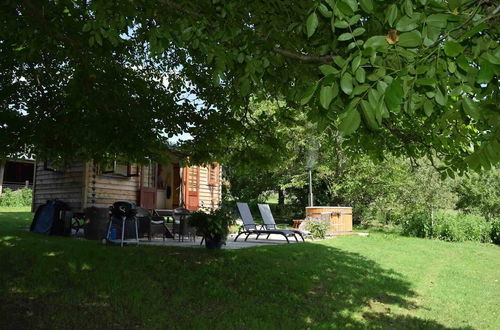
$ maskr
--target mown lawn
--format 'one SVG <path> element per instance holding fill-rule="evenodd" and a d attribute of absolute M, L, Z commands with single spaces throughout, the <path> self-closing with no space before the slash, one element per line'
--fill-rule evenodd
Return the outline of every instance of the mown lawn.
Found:
<path fill-rule="evenodd" d="M 37 235 L 25 231 L 33 216 L 24 210 L 4 210 L 0 211 L 0 329 L 44 328 L 48 329 L 137 328 L 192 328 L 199 329 L 234 328 L 243 329 L 308 328 L 475 329 L 500 329 L 500 248 L 494 245 L 449 243 L 376 233 L 368 237 L 348 237 L 336 238 L 317 243 L 294 244 L 212 252 L 201 249 L 187 249 L 164 247 L 131 246 L 123 248 L 104 246 L 97 242 Z"/>

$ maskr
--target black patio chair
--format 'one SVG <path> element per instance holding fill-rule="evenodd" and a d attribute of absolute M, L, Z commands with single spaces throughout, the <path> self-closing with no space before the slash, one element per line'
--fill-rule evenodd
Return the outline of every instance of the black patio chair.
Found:
<path fill-rule="evenodd" d="M 267 240 L 271 234 L 275 234 L 283 236 L 286 240 L 290 244 L 289 237 L 293 237 L 298 242 L 295 232 L 290 230 L 272 229 L 259 229 L 254 221 L 251 213 L 247 203 L 243 203 L 237 202 L 237 207 L 243 222 L 242 229 L 238 234 L 234 240 L 236 242 L 240 235 L 246 234 L 245 241 L 247 241 L 248 237 L 253 234 L 257 235 L 256 238 L 257 240 L 262 234 L 267 235 Z"/>
<path fill-rule="evenodd" d="M 263 227 L 268 230 L 272 230 L 275 229 L 279 230 L 273 216 L 270 208 L 268 204 L 258 204 L 259 211 L 263 220 Z M 293 229 L 290 230 L 299 235 L 302 239 L 304 242 L 304 236 L 310 235 L 309 231 L 304 231 Z"/>

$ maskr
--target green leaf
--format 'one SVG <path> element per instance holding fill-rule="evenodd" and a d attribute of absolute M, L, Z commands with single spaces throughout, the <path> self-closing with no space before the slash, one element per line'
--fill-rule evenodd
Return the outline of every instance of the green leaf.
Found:
<path fill-rule="evenodd" d="M 376 89 L 370 89 L 370 90 L 368 93 L 368 101 L 371 107 L 373 108 L 377 108 L 379 104 L 380 95 Z"/>
<path fill-rule="evenodd" d="M 456 71 L 456 64 L 454 62 L 450 61 L 447 64 L 449 72 L 451 73 L 455 73 Z"/>
<path fill-rule="evenodd" d="M 337 28 L 344 29 L 350 26 L 349 25 L 346 21 L 336 21 L 335 20 L 334 25 Z"/>
<path fill-rule="evenodd" d="M 356 28 L 356 29 L 352 31 L 352 35 L 356 37 L 362 35 L 366 30 L 363 28 L 360 27 Z"/>
<path fill-rule="evenodd" d="M 84 24 L 82 30 L 83 32 L 87 32 L 91 30 L 91 24 L 88 22 Z"/>
<path fill-rule="evenodd" d="M 415 18 L 411 18 L 407 16 L 403 16 L 397 23 L 396 26 L 396 30 L 403 32 L 410 31 L 416 29 L 418 26 L 417 22 L 419 15 Z"/>
<path fill-rule="evenodd" d="M 474 119 L 478 120 L 481 116 L 479 109 L 475 102 L 470 98 L 467 96 L 465 96 L 462 101 L 463 101 L 462 104 L 464 112 L 468 115 Z"/>
<path fill-rule="evenodd" d="M 332 13 L 324 4 L 320 4 L 318 7 L 319 12 L 325 17 L 328 18 L 332 17 Z"/>
<path fill-rule="evenodd" d="M 444 50 L 445 54 L 450 57 L 455 57 L 462 53 L 463 52 L 465 48 L 457 42 L 452 40 L 445 43 Z"/>
<path fill-rule="evenodd" d="M 352 16 L 354 13 L 350 5 L 345 2 L 341 1 L 337 1 L 337 7 L 342 13 L 343 14 L 347 16 Z"/>
<path fill-rule="evenodd" d="M 339 129 L 342 134 L 342 135 L 347 136 L 355 132 L 359 127 L 361 120 L 361 118 L 359 112 L 355 109 L 350 109 L 346 114 L 339 126 Z"/>
<path fill-rule="evenodd" d="M 306 23 L 307 35 L 309 37 L 311 37 L 315 32 L 317 28 L 318 24 L 318 18 L 316 13 L 314 12 L 312 13 L 311 13 L 307 19 Z"/>
<path fill-rule="evenodd" d="M 339 42 L 340 41 L 343 41 L 352 39 L 353 37 L 354 36 L 350 33 L 344 33 L 342 34 L 338 37 Z"/>
<path fill-rule="evenodd" d="M 398 14 L 398 10 L 396 5 L 394 4 L 393 4 L 389 6 L 387 11 L 386 14 L 386 19 L 388 23 L 392 28 L 393 26 Z"/>
<path fill-rule="evenodd" d="M 101 46 L 102 46 L 102 39 L 100 34 L 99 33 L 95 33 L 95 39 L 97 43 Z"/>
<path fill-rule="evenodd" d="M 340 72 L 332 66 L 330 65 L 328 65 L 324 64 L 326 65 L 321 65 L 319 68 L 322 73 L 326 76 L 327 75 L 333 74 L 337 74 Z"/>
<path fill-rule="evenodd" d="M 320 102 L 321 106 L 325 109 L 329 109 L 329 106 L 331 102 L 338 94 L 338 89 L 333 86 L 323 86 L 320 91 Z"/>
<path fill-rule="evenodd" d="M 494 66 L 488 61 L 480 61 L 480 68 L 479 73 L 475 81 L 479 84 L 486 84 L 490 82 L 494 75 Z"/>
<path fill-rule="evenodd" d="M 363 115 L 363 119 L 364 118 L 367 125 L 371 130 L 378 130 L 379 126 L 375 116 L 375 111 L 366 100 L 362 100 L 361 103 L 361 107 Z"/>
<path fill-rule="evenodd" d="M 434 106 L 433 102 L 427 99 L 424 103 L 423 106 L 424 111 L 426 115 L 426 116 L 430 117 L 432 114 L 434 110 Z"/>
<path fill-rule="evenodd" d="M 413 14 L 413 2 L 410 0 L 406 0 L 404 4 L 405 13 L 409 16 L 411 17 Z"/>
<path fill-rule="evenodd" d="M 373 13 L 373 11 L 374 9 L 372 0 L 359 0 L 360 7 L 363 8 L 361 9 L 367 13 Z"/>
<path fill-rule="evenodd" d="M 401 79 L 397 78 L 392 81 L 392 82 L 387 88 L 385 92 L 385 102 L 389 110 L 398 113 L 401 111 L 400 106 L 402 102 L 403 94 L 402 82 Z"/>
<path fill-rule="evenodd" d="M 463 35 L 459 38 L 459 41 L 463 41 L 477 33 L 482 31 L 487 28 L 487 24 L 486 23 L 482 23 L 474 27 L 468 31 Z"/>
<path fill-rule="evenodd" d="M 383 48 L 387 49 L 389 44 L 387 43 L 386 38 L 385 36 L 373 36 L 366 40 L 366 41 L 363 46 L 364 46 L 365 49 L 372 48 L 378 50 Z"/>
<path fill-rule="evenodd" d="M 340 56 L 334 56 L 333 59 L 334 63 L 339 66 L 339 67 L 343 69 L 346 64 L 346 61 Z"/>
<path fill-rule="evenodd" d="M 351 65 L 351 71 L 354 72 L 358 69 L 361 62 L 361 55 L 358 55 L 352 60 Z"/>
<path fill-rule="evenodd" d="M 353 89 L 352 94 L 353 95 L 359 95 L 366 91 L 369 87 L 369 85 L 367 84 L 361 84 L 363 85 L 358 85 Z"/>
<path fill-rule="evenodd" d="M 399 36 L 399 40 L 396 45 L 403 47 L 412 48 L 420 46 L 422 42 L 422 38 L 420 32 L 416 30 L 413 31 L 404 33 L 403 33 Z"/>
<path fill-rule="evenodd" d="M 301 98 L 300 103 L 302 105 L 304 105 L 308 103 L 314 94 L 318 86 L 318 82 L 315 83 L 315 84 L 307 88 L 304 92 Z"/>
<path fill-rule="evenodd" d="M 429 25 L 440 28 L 443 28 L 447 26 L 447 18 L 450 16 L 447 14 L 433 14 L 429 16 L 428 16 L 426 20 L 426 23 Z"/>
<path fill-rule="evenodd" d="M 89 39 L 89 46 L 92 47 L 93 47 L 94 43 L 95 43 L 95 39 L 94 36 L 91 36 Z"/>
<path fill-rule="evenodd" d="M 425 85 L 429 86 L 433 85 L 437 82 L 435 78 L 420 78 L 415 81 L 415 83 L 418 85 Z"/>
<path fill-rule="evenodd" d="M 356 70 L 355 75 L 356 80 L 361 83 L 364 83 L 366 78 L 366 71 L 361 67 Z"/>
<path fill-rule="evenodd" d="M 345 94 L 349 95 L 352 93 L 353 89 L 353 81 L 351 74 L 347 73 L 346 73 L 342 76 L 340 84 L 342 90 Z"/>
<path fill-rule="evenodd" d="M 358 1 L 356 0 L 341 0 L 345 3 L 350 7 L 353 12 L 356 12 L 358 9 Z"/>
<path fill-rule="evenodd" d="M 435 94 L 434 98 L 439 105 L 445 106 L 447 101 L 445 96 L 443 94 L 439 88 L 437 88 Z"/>

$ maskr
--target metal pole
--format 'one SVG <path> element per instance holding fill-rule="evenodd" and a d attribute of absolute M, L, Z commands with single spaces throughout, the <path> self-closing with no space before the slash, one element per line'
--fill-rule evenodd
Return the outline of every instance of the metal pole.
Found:
<path fill-rule="evenodd" d="M 309 206 L 313 207 L 313 199 L 312 182 L 312 172 L 313 171 L 309 170 Z"/>

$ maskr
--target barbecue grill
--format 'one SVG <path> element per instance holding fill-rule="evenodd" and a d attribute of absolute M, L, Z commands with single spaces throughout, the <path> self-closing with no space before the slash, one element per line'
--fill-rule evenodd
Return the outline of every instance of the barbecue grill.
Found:
<path fill-rule="evenodd" d="M 106 236 L 103 240 L 103 243 L 119 243 L 123 247 L 125 243 L 139 243 L 137 219 L 136 216 L 137 212 L 137 208 L 134 203 L 126 201 L 117 201 L 109 209 L 109 221 Z M 133 231 L 135 234 L 135 239 L 125 239 L 125 234 L 126 228 L 128 232 Z M 121 239 L 118 239 L 116 233 L 121 229 Z"/>

